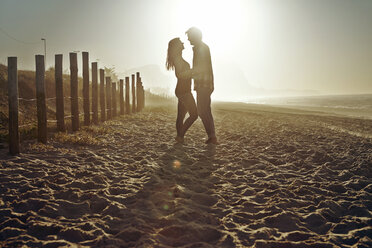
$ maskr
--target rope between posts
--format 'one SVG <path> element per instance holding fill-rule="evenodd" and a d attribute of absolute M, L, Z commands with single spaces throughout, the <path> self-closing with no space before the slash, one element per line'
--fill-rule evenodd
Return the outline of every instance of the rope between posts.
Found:
<path fill-rule="evenodd" d="M 18 98 L 18 100 L 24 101 L 28 102 L 27 101 L 31 102 L 32 101 L 36 101 L 36 99 L 30 99 Z"/>
<path fill-rule="evenodd" d="M 20 125 L 19 128 L 22 128 L 34 125 L 37 125 L 37 121 L 36 123 L 32 123 Z M 52 120 L 48 119 L 47 122 L 52 123 L 57 123 L 57 120 Z M 72 115 L 67 115 L 69 116 L 64 116 L 64 119 L 69 119 L 73 117 Z M 86 113 L 79 113 L 79 117 L 82 116 L 86 115 L 84 114 Z M 88 113 L 91 114 L 91 115 L 95 113 L 93 112 Z M 103 111 L 98 111 L 98 113 L 100 113 Z M 110 110 L 111 109 L 106 109 L 106 111 Z"/>
<path fill-rule="evenodd" d="M 18 100 L 23 101 L 35 101 L 38 99 L 34 98 L 32 99 L 18 98 Z M 55 97 L 51 98 L 47 98 L 45 99 L 46 101 L 51 100 L 56 100 L 57 98 L 58 97 Z M 63 99 L 72 99 L 72 97 L 63 97 Z M 80 97 L 79 97 L 76 99 L 83 100 L 86 98 Z M 90 96 L 89 100 L 93 100 L 92 96 L 91 98 Z"/>
<path fill-rule="evenodd" d="M 36 98 L 32 99 L 18 98 L 20 101 L 36 101 L 37 99 Z M 57 98 L 55 97 L 53 98 L 45 98 L 46 101 L 50 100 L 54 100 Z"/>

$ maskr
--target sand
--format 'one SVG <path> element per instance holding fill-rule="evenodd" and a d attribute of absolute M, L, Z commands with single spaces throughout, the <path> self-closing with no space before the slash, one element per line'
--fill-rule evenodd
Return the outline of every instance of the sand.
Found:
<path fill-rule="evenodd" d="M 372 120 L 355 119 L 252 105 L 232 104 L 217 104 L 214 109 L 217 133 L 221 144 L 216 146 L 204 144 L 205 132 L 199 119 L 187 133 L 184 146 L 175 144 L 175 111 L 171 109 L 155 108 L 136 115 L 121 117 L 94 128 L 88 128 L 74 135 L 55 135 L 47 145 L 37 144 L 33 141 L 23 143 L 23 152 L 18 156 L 10 157 L 5 149 L 0 149 L 0 247 L 9 247 L 234 247 L 372 247 Z"/>

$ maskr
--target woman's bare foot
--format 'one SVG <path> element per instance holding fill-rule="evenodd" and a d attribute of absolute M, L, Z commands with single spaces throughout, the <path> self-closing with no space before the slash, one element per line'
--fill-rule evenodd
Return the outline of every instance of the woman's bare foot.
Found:
<path fill-rule="evenodd" d="M 177 143 L 179 143 L 183 144 L 184 142 L 184 138 L 179 136 L 178 135 L 175 139 Z"/>

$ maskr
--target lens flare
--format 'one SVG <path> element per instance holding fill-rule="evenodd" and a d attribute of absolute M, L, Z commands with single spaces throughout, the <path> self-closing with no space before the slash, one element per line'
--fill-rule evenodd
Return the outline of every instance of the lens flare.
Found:
<path fill-rule="evenodd" d="M 174 160 L 173 163 L 173 168 L 178 169 L 181 167 L 181 162 L 178 160 Z"/>

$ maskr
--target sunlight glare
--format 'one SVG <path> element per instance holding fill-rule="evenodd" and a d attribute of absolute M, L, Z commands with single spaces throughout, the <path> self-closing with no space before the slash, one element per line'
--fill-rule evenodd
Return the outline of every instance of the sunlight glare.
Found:
<path fill-rule="evenodd" d="M 178 10 L 179 24 L 178 22 L 179 29 L 184 31 L 193 26 L 198 27 L 203 32 L 203 40 L 217 51 L 217 52 L 222 53 L 227 49 L 234 45 L 234 41 L 239 38 L 239 31 L 241 28 L 242 19 L 241 10 L 241 1 L 237 0 L 181 0 L 178 5 Z"/>

